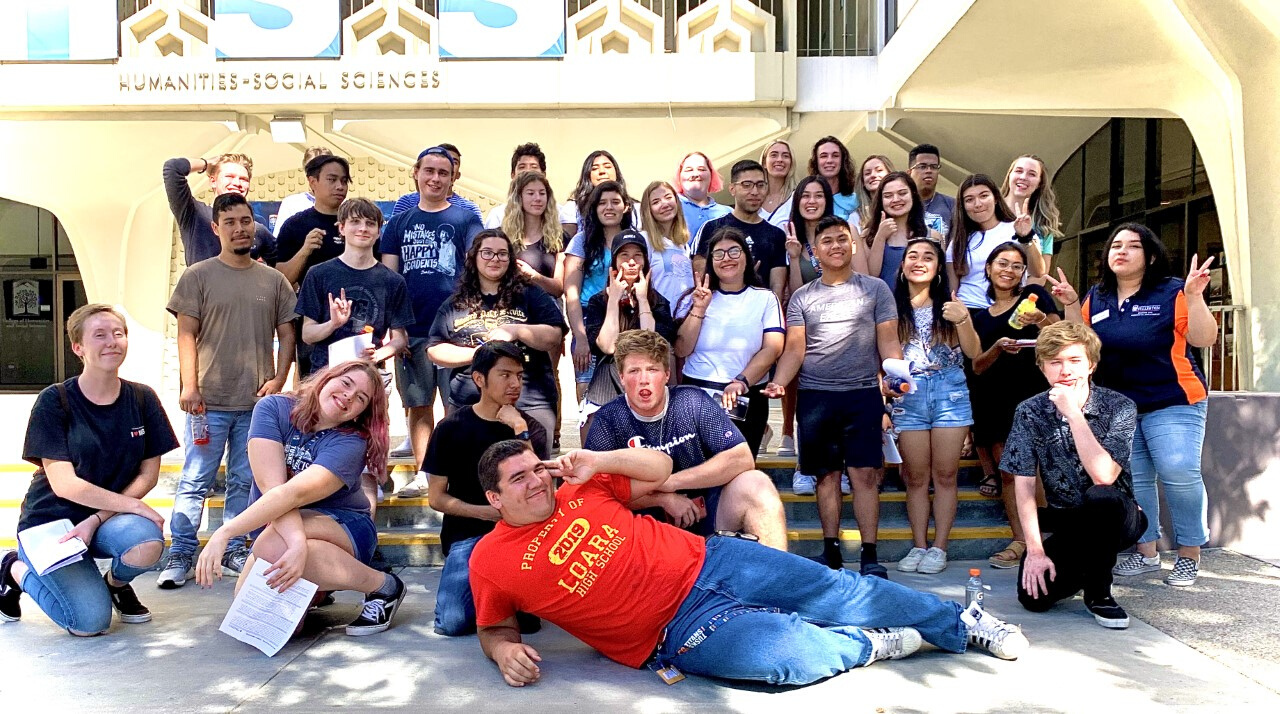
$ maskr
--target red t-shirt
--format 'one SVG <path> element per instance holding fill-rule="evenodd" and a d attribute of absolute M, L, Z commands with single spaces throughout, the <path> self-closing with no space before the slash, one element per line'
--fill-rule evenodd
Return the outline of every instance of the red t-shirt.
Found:
<path fill-rule="evenodd" d="M 636 668 L 642 666 L 657 645 L 662 632 L 692 588 L 705 559 L 705 541 L 696 535 L 633 513 L 626 505 L 632 495 L 629 477 L 601 474 L 584 484 L 561 486 L 556 495 L 557 512 L 547 521 L 515 528 L 503 522 L 477 543 L 470 560 L 470 576 L 479 627 L 492 626 L 522 611 L 548 619 L 614 661 Z"/>

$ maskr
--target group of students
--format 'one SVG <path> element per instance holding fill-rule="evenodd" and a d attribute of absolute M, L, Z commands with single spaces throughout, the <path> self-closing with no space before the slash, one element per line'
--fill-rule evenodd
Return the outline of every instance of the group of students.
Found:
<path fill-rule="evenodd" d="M 400 497 L 423 496 L 444 515 L 441 539 L 446 558 L 436 605 L 436 631 L 453 636 L 480 630 L 482 646 L 512 685 L 537 680 L 537 653 L 519 640 L 546 616 L 620 662 L 636 666 L 652 659 L 715 676 L 796 682 L 914 651 L 922 639 L 959 652 L 967 640 L 1009 659 L 1026 647 L 1021 631 L 981 610 L 951 608 L 888 582 L 876 550 L 883 440 L 899 438 L 914 546 L 898 570 L 940 573 L 957 502 L 957 465 L 970 433 L 985 466 L 984 495 L 1004 498 L 1015 539 L 991 565 L 1022 568 L 1018 595 L 1031 610 L 1084 591 L 1087 606 L 1104 626 L 1128 625 L 1111 594 L 1111 577 L 1159 570 L 1157 478 L 1164 483 L 1180 553 L 1168 583 L 1194 583 L 1199 549 L 1209 538 L 1199 463 L 1208 392 L 1191 350 L 1214 340 L 1213 319 L 1204 303 L 1209 261 L 1178 280 L 1161 241 L 1139 224 L 1115 229 L 1098 282 L 1082 299 L 1063 273 L 1048 275 L 1057 216 L 1044 163 L 1030 154 L 1014 160 L 1002 188 L 981 174 L 965 178 L 953 200 L 936 192 L 941 152 L 928 144 L 911 150 L 909 172 L 896 172 L 886 156 L 869 157 L 857 173 L 842 142 L 826 136 L 813 146 L 808 175 L 797 182 L 790 145 L 779 140 L 729 170 L 732 208 L 715 203 L 723 180 L 700 151 L 684 156 L 673 181 L 654 181 L 634 202 L 612 154 L 592 152 L 567 202 L 557 205 L 536 143 L 513 151 L 509 199 L 487 215 L 453 191 L 462 156 L 451 144 L 425 149 L 412 168 L 417 190 L 387 221 L 371 201 L 347 197 L 349 162 L 325 151 L 307 152 L 308 192 L 271 237 L 244 199 L 253 162 L 239 155 L 167 162 L 164 176 L 189 260 L 168 307 L 176 317 L 188 437 L 160 588 L 213 581 L 265 557 L 270 584 L 283 590 L 304 576 L 322 591 L 360 590 L 366 603 L 347 631 L 355 635 L 385 630 L 407 593 L 398 577 L 369 567 L 377 541 L 372 515 L 387 477 L 389 360 L 393 359 L 418 471 Z M 140 500 L 155 485 L 160 455 L 178 446 L 154 392 L 117 376 L 127 348 L 127 326 L 110 306 L 91 304 L 67 322 L 84 373 L 42 393 L 33 410 L 23 456 L 38 466 L 19 528 L 68 517 L 94 556 L 113 559 L 101 587 L 91 564 L 38 576 L 20 548 L 0 567 L 0 615 L 16 620 L 20 591 L 74 635 L 103 633 L 114 608 L 125 623 L 151 619 L 128 584 L 162 558 L 162 518 Z M 829 576 L 786 556 L 785 518 L 777 489 L 756 467 L 772 398 L 784 399 L 783 455 L 799 453 L 794 492 L 816 494 Z M 690 602 L 714 560 L 724 570 L 741 555 L 758 560 L 765 584 L 796 569 L 853 598 L 838 607 L 824 593 L 795 590 L 800 580 L 730 603 Z M 555 459 L 560 403 L 556 366 L 569 333 L 586 450 Z M 707 633 L 731 630 L 727 621 L 778 630 L 817 660 L 791 679 L 775 656 Z M 204 501 L 225 452 L 228 465 L 224 520 L 195 559 Z M 851 491 L 862 544 L 858 574 L 844 569 L 838 538 L 842 491 Z M 195 201 L 185 180 L 200 161 L 217 194 L 211 207 Z M 657 612 L 619 593 L 662 574 Z M 907 359 L 915 388 L 906 393 L 884 377 L 885 359 Z M 780 610 L 836 625 L 791 631 L 770 616 Z M 360 352 L 330 362 L 330 345 L 369 333 Z M 598 501 L 603 521 L 565 519 L 565 512 Z M 431 410 L 438 393 L 448 414 L 437 427 Z M 581 605 L 609 600 L 610 618 Z M 281 394 L 295 360 L 300 381 Z M 1114 563 L 1136 541 L 1138 553 Z"/>

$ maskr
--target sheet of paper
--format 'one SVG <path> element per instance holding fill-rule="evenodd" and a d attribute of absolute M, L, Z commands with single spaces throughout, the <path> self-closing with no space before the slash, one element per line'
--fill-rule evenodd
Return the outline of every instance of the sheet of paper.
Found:
<path fill-rule="evenodd" d="M 902 464 L 902 459 L 900 453 L 897 447 L 897 440 L 892 430 L 885 430 L 882 436 L 882 456 L 886 464 Z"/>
<path fill-rule="evenodd" d="M 251 570 L 242 576 L 245 580 L 220 626 L 220 631 L 257 648 L 268 656 L 273 656 L 286 644 L 305 615 L 317 590 L 317 584 L 301 579 L 282 594 L 268 587 L 264 573 L 272 564 L 257 558 Z"/>
<path fill-rule="evenodd" d="M 915 382 L 911 375 L 910 371 L 911 363 L 902 359 L 895 359 L 891 358 L 883 360 L 882 368 L 887 375 L 899 378 L 907 382 L 909 386 L 909 393 L 914 393 L 917 387 Z"/>
<path fill-rule="evenodd" d="M 364 359 L 364 353 L 367 348 L 373 346 L 373 333 L 363 332 L 356 335 L 338 340 L 328 346 L 328 357 L 330 366 L 341 364 L 347 362 Z"/>
<path fill-rule="evenodd" d="M 77 537 L 61 543 L 57 542 L 74 527 L 68 519 L 61 519 L 23 530 L 18 533 L 18 538 L 26 555 L 38 574 L 42 576 L 66 565 L 79 561 L 87 550 L 86 544 Z"/>

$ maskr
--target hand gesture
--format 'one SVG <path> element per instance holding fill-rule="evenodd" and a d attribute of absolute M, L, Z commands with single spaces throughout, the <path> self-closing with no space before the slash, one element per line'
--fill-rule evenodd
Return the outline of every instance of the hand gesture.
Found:
<path fill-rule="evenodd" d="M 1021 237 L 1025 237 L 1031 234 L 1033 230 L 1032 216 L 1029 207 L 1029 198 L 1023 200 L 1021 204 L 1016 206 L 1014 226 L 1015 233 Z"/>
<path fill-rule="evenodd" d="M 738 398 L 747 393 L 748 389 L 746 385 L 739 381 L 733 381 L 726 386 L 722 394 L 722 405 L 725 410 L 732 410 L 736 407 Z"/>
<path fill-rule="evenodd" d="M 96 513 L 91 515 L 76 525 L 59 539 L 57 543 L 62 543 L 70 540 L 73 538 L 79 538 L 86 546 L 90 544 L 95 533 L 98 527 L 101 523 Z"/>
<path fill-rule="evenodd" d="M 1063 417 L 1070 417 L 1080 415 L 1087 397 L 1087 392 L 1081 385 L 1087 386 L 1087 381 L 1081 380 L 1074 386 L 1069 386 L 1056 384 L 1051 386 L 1048 397 Z"/>
<path fill-rule="evenodd" d="M 1203 297 L 1204 292 L 1210 282 L 1210 266 L 1214 260 L 1213 256 L 1209 257 L 1203 264 L 1198 265 L 1198 253 L 1191 258 L 1190 269 L 1184 284 L 1184 293 L 1189 297 Z"/>
<path fill-rule="evenodd" d="M 285 378 L 274 378 L 264 383 L 257 392 L 257 397 L 263 397 L 268 395 L 280 393 L 283 389 Z"/>
<path fill-rule="evenodd" d="M 163 531 L 164 517 L 140 499 L 134 499 L 131 505 L 130 512 L 134 514 L 145 518 L 151 521 L 161 530 Z"/>
<path fill-rule="evenodd" d="M 197 583 L 203 588 L 210 588 L 216 580 L 222 580 L 222 567 L 221 562 L 227 548 L 228 538 L 222 530 L 218 529 L 210 537 L 204 548 L 203 548 L 194 568 L 194 576 Z"/>
<path fill-rule="evenodd" d="M 526 262 L 520 259 L 516 259 L 516 265 L 519 273 L 530 279 L 532 279 L 542 275 Z"/>
<path fill-rule="evenodd" d="M 638 303 L 647 301 L 648 297 L 649 281 L 649 276 L 642 270 L 637 276 L 635 283 L 633 285 L 633 304 L 638 305 Z"/>
<path fill-rule="evenodd" d="M 781 385 L 774 382 L 768 382 L 763 390 L 763 394 L 770 399 L 780 398 L 784 396 L 786 389 L 784 385 Z"/>
<path fill-rule="evenodd" d="M 201 394 L 197 386 L 193 385 L 183 387 L 180 396 L 180 407 L 182 411 L 192 414 L 199 414 L 205 412 L 205 404 Z"/>
<path fill-rule="evenodd" d="M 596 457 L 594 452 L 577 449 L 543 463 L 553 477 L 561 478 L 567 483 L 575 485 L 585 483 L 598 473 L 595 464 Z"/>
<path fill-rule="evenodd" d="M 607 295 L 610 303 L 616 303 L 621 302 L 628 292 L 629 287 L 618 270 L 611 268 L 609 272 L 609 279 L 606 288 Z"/>
<path fill-rule="evenodd" d="M 306 236 L 300 249 L 309 255 L 309 254 L 322 247 L 325 236 L 325 231 L 319 228 L 313 228 Z"/>
<path fill-rule="evenodd" d="M 1051 284 L 1051 292 L 1055 298 L 1059 300 L 1064 306 L 1073 304 L 1079 301 L 1079 295 L 1075 288 L 1071 285 L 1067 278 L 1063 270 L 1060 266 L 1057 271 L 1058 275 L 1057 279 L 1047 274 L 1044 277 L 1047 283 Z"/>
<path fill-rule="evenodd" d="M 1046 319 L 1046 314 L 1038 309 L 1034 309 L 1017 315 L 1017 319 L 1022 325 L 1027 326 L 1038 325 Z"/>
<path fill-rule="evenodd" d="M 803 247 L 798 239 L 793 222 L 789 221 L 786 224 L 786 238 L 784 246 L 786 253 L 793 262 L 800 259 Z"/>
<path fill-rule="evenodd" d="M 527 423 L 515 406 L 503 404 L 496 413 L 496 417 L 499 422 L 509 427 L 517 434 L 523 433 L 528 430 Z"/>
<path fill-rule="evenodd" d="M 887 213 L 882 211 L 880 223 L 878 224 L 874 240 L 886 243 L 894 234 L 897 230 L 897 224 L 895 220 L 887 216 Z"/>
<path fill-rule="evenodd" d="M 1002 337 L 997 339 L 993 345 L 993 348 L 996 348 L 1003 352 L 1011 354 L 1017 354 L 1022 348 L 1016 344 L 1016 339 L 1009 337 Z"/>
<path fill-rule="evenodd" d="M 1036 554 L 1028 553 L 1025 558 L 1023 565 L 1022 580 L 1023 589 L 1033 598 L 1038 598 L 1042 595 L 1048 595 L 1047 583 L 1053 581 L 1056 577 L 1056 569 L 1052 561 L 1043 553 Z M 1048 575 L 1047 582 L 1045 577 L 1046 571 Z"/>
<path fill-rule="evenodd" d="M 488 332 L 486 341 L 500 341 L 515 342 L 516 339 L 511 330 L 506 326 L 502 326 L 493 329 Z"/>
<path fill-rule="evenodd" d="M 951 295 L 951 300 L 944 303 L 942 310 L 942 317 L 953 324 L 958 324 L 969 318 L 968 308 L 960 300 L 954 290 Z"/>
<path fill-rule="evenodd" d="M 709 286 L 709 276 L 705 273 L 701 279 L 699 284 L 695 287 L 692 293 L 692 305 L 691 312 L 695 312 L 704 317 L 712 297 L 712 292 Z"/>
<path fill-rule="evenodd" d="M 700 509 L 697 503 L 683 495 L 675 493 L 665 494 L 661 502 L 662 508 L 670 519 L 672 525 L 682 529 L 688 528 L 706 516 L 705 509 Z"/>
<path fill-rule="evenodd" d="M 507 684 L 514 687 L 520 687 L 536 682 L 540 677 L 540 670 L 537 663 L 541 661 L 540 656 L 534 648 L 524 643 L 508 642 L 502 642 L 494 646 L 494 660 Z"/>
<path fill-rule="evenodd" d="M 277 560 L 263 572 L 269 587 L 283 594 L 303 576 L 307 560 L 307 550 L 305 543 L 300 547 L 290 546 Z"/>
<path fill-rule="evenodd" d="M 328 293 L 328 299 L 330 318 L 331 323 L 335 329 L 342 327 L 350 320 L 352 309 L 351 301 L 345 297 L 345 288 L 341 288 L 339 297 L 335 299 L 332 293 Z"/>

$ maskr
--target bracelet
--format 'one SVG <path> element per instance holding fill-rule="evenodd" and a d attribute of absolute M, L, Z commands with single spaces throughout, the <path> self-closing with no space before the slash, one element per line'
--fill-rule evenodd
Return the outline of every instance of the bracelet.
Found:
<path fill-rule="evenodd" d="M 1078 297 L 1076 300 L 1066 303 L 1064 303 L 1064 307 L 1067 306 L 1071 305 L 1076 304 L 1080 301 Z"/>
<path fill-rule="evenodd" d="M 98 518 L 100 525 L 101 526 L 104 522 L 104 521 L 100 515 L 96 512 L 92 514 L 91 515 Z"/>
<path fill-rule="evenodd" d="M 960 320 L 962 321 L 956 323 L 956 327 L 958 327 L 969 321 L 969 316 L 965 315 L 963 320 Z"/>
<path fill-rule="evenodd" d="M 701 315 L 700 315 L 696 313 L 690 312 L 690 317 L 695 317 L 699 319 L 704 319 L 705 317 L 705 313 Z"/>

